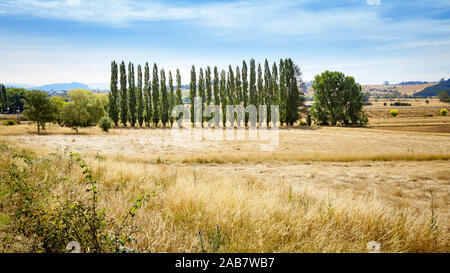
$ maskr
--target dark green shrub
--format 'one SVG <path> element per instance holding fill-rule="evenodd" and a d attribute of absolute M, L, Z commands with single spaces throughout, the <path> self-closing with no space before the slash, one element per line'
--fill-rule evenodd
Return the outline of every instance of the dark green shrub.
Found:
<path fill-rule="evenodd" d="M 308 114 L 306 120 L 307 125 L 310 126 L 312 125 L 312 121 L 311 116 L 312 115 Z"/>
<path fill-rule="evenodd" d="M 103 131 L 108 132 L 110 128 L 111 129 L 113 125 L 113 121 L 108 117 L 105 116 L 101 118 L 99 122 L 99 126 Z"/>
<path fill-rule="evenodd" d="M 361 113 L 359 120 L 359 125 L 362 126 L 366 126 L 368 122 L 368 117 L 364 114 L 366 113 L 362 112 Z"/>
<path fill-rule="evenodd" d="M 7 126 L 13 126 L 18 124 L 13 120 L 8 120 L 2 123 L 4 124 L 2 125 Z"/>
<path fill-rule="evenodd" d="M 411 104 L 410 103 L 396 102 L 392 105 L 395 106 L 411 106 Z"/>

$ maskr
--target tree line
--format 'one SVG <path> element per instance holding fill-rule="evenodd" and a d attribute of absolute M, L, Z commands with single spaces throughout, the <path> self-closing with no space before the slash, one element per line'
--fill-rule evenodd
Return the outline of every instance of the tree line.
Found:
<path fill-rule="evenodd" d="M 223 69 L 219 73 L 218 66 L 196 69 L 194 64 L 191 68 L 189 90 L 189 103 L 184 106 L 190 108 L 191 120 L 194 123 L 194 99 L 199 96 L 202 100 L 202 111 L 211 104 L 221 106 L 224 125 L 226 121 L 226 106 L 230 105 L 246 107 L 250 105 L 266 105 L 268 110 L 267 121 L 270 121 L 270 105 L 279 105 L 280 124 L 293 125 L 300 117 L 299 111 L 303 109 L 305 99 L 303 94 L 300 90 L 303 86 L 300 69 L 289 59 L 281 59 L 279 63 L 274 62 L 271 68 L 266 58 L 264 62 L 264 73 L 260 62 L 256 68 L 256 60 L 250 59 L 249 68 L 245 59 L 240 67 L 233 68 L 230 64 L 227 71 Z M 159 70 L 156 62 L 152 68 L 152 77 L 150 77 L 150 66 L 146 62 L 143 72 L 141 65 L 137 65 L 137 73 L 135 71 L 135 65 L 131 62 L 126 66 L 124 60 L 118 65 L 115 60 L 111 64 L 111 76 L 109 100 L 109 116 L 117 127 L 120 123 L 124 126 L 155 126 L 172 126 L 174 119 L 171 115 L 172 108 L 177 105 L 183 105 L 180 69 L 176 69 L 176 87 L 174 84 L 172 72 L 168 71 L 168 83 L 166 79 L 166 73 L 164 69 Z M 137 74 L 137 82 L 135 78 Z"/>
<path fill-rule="evenodd" d="M 280 125 L 293 125 L 300 117 L 300 112 L 308 113 L 307 122 L 310 126 L 313 120 L 317 125 L 365 125 L 368 120 L 363 111 L 364 96 L 359 85 L 355 81 L 353 77 L 346 76 L 342 73 L 326 71 L 316 76 L 312 86 L 314 90 L 314 102 L 309 112 L 304 105 L 305 97 L 300 90 L 304 85 L 301 72 L 291 59 L 281 59 L 278 65 L 274 62 L 271 69 L 267 60 L 263 63 L 264 69 L 251 58 L 248 68 L 246 61 L 242 61 L 242 69 L 238 66 L 234 69 L 229 65 L 227 71 L 218 69 L 216 65 L 212 70 L 209 66 L 198 70 L 192 65 L 189 89 L 189 101 L 193 102 L 199 96 L 202 100 L 201 110 L 212 104 L 218 106 L 225 126 L 227 105 L 247 107 L 254 104 L 257 111 L 259 105 L 267 105 L 267 124 L 268 126 L 271 114 L 279 116 Z M 93 93 L 86 90 L 68 90 L 68 97 L 49 97 L 45 91 L 10 88 L 0 85 L 0 98 L 2 113 L 25 109 L 24 114 L 28 119 L 37 123 L 38 132 L 49 122 L 54 122 L 74 129 L 97 124 L 107 112 L 116 127 L 120 123 L 126 126 L 172 126 L 175 118 L 171 116 L 172 107 L 182 104 L 191 115 L 191 122 L 194 122 L 194 103 L 183 104 L 180 70 L 176 70 L 175 87 L 172 74 L 169 70 L 167 82 L 164 69 L 159 70 L 156 62 L 153 66 L 151 76 L 149 64 L 145 63 L 144 72 L 139 64 L 135 73 L 134 64 L 129 63 L 127 68 L 122 60 L 120 68 L 114 60 L 111 64 L 111 90 L 108 96 Z M 271 105 L 278 105 L 277 113 L 270 113 Z M 229 116 L 231 125 L 235 122 L 236 116 Z M 248 125 L 248 113 L 245 119 L 245 125 Z M 137 83 L 135 78 L 137 73 Z"/>

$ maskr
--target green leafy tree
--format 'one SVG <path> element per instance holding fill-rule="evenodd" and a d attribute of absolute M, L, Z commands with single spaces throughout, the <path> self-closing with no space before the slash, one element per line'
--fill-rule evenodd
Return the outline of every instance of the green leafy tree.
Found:
<path fill-rule="evenodd" d="M 189 92 L 190 106 L 191 118 L 191 122 L 194 123 L 194 101 L 197 94 L 196 89 L 197 88 L 196 77 L 195 67 L 196 66 L 192 65 L 191 72 L 190 87 Z"/>
<path fill-rule="evenodd" d="M 26 97 L 27 90 L 23 88 L 6 88 L 5 92 L 7 97 L 3 100 L 6 100 L 5 111 L 9 113 L 13 113 L 22 112 L 24 109 L 24 101 Z"/>
<path fill-rule="evenodd" d="M 168 113 L 171 126 L 172 126 L 174 120 L 171 114 L 172 111 L 175 105 L 175 95 L 174 90 L 173 79 L 171 71 L 169 71 L 169 91 L 170 89 L 169 98 L 169 104 Z"/>
<path fill-rule="evenodd" d="M 119 116 L 119 109 L 118 105 L 119 101 L 118 80 L 118 69 L 117 64 L 114 60 L 111 64 L 111 81 L 110 85 L 109 102 L 109 115 L 110 117 L 113 121 L 116 126 L 118 126 Z"/>
<path fill-rule="evenodd" d="M 440 115 L 442 116 L 446 116 L 448 112 L 448 110 L 444 108 L 443 107 L 440 111 Z"/>
<path fill-rule="evenodd" d="M 226 122 L 226 109 L 227 101 L 226 76 L 226 72 L 223 70 L 222 69 L 220 76 L 220 86 L 219 90 L 220 94 L 220 104 L 222 109 L 223 121 L 223 125 L 225 128 Z"/>
<path fill-rule="evenodd" d="M 92 91 L 79 89 L 74 90 L 70 90 L 68 93 L 69 98 L 69 102 L 63 106 L 62 112 L 62 116 L 63 120 L 65 126 L 70 127 L 78 133 L 78 127 L 85 127 L 97 124 L 102 117 L 105 116 L 105 112 L 104 107 L 108 102 L 103 99 L 106 97 L 98 94 L 93 94 Z"/>
<path fill-rule="evenodd" d="M 160 93 L 159 88 L 159 84 L 158 69 L 156 63 L 154 63 L 153 70 L 152 90 L 153 106 L 153 122 L 155 127 L 158 127 L 159 122 L 160 118 L 159 109 L 160 109 L 159 94 Z"/>
<path fill-rule="evenodd" d="M 127 89 L 127 81 L 126 70 L 124 61 L 122 61 L 120 67 L 120 104 L 121 108 L 120 115 L 121 122 L 125 127 L 127 126 L 128 116 L 128 101 L 127 96 L 128 98 Z"/>
<path fill-rule="evenodd" d="M 161 69 L 160 76 L 161 76 L 160 81 L 161 101 L 160 103 L 161 107 L 161 122 L 165 128 L 168 121 L 168 115 L 169 105 L 167 89 L 166 82 L 166 78 L 164 69 Z"/>
<path fill-rule="evenodd" d="M 69 102 L 68 104 L 64 106 L 63 111 L 63 118 L 65 126 L 70 127 L 78 133 L 78 127 L 86 127 L 88 123 L 90 116 L 86 108 L 84 108 L 72 102 Z"/>
<path fill-rule="evenodd" d="M 46 123 L 51 122 L 55 120 L 56 112 L 56 108 L 54 104 L 52 104 L 51 100 L 46 92 L 37 90 L 33 90 L 26 93 L 25 106 L 25 111 L 22 113 L 31 121 L 36 122 L 38 134 L 40 134 L 40 130 L 41 128 L 45 130 Z"/>
<path fill-rule="evenodd" d="M 137 90 L 136 88 L 137 94 L 137 98 L 138 102 L 137 109 L 138 123 L 141 128 L 143 126 L 144 118 L 144 101 L 142 91 L 142 70 L 141 65 L 138 65 L 137 70 L 138 79 L 137 84 Z"/>
<path fill-rule="evenodd" d="M 330 124 L 334 126 L 339 123 L 342 125 L 357 124 L 362 112 L 363 104 L 363 95 L 361 91 L 361 86 L 357 85 L 353 77 L 347 77 L 341 72 L 334 72 L 326 71 L 319 75 L 316 76 L 312 86 L 315 91 L 314 96 L 314 103 L 311 109 L 313 117 L 317 122 L 317 123 L 326 125 Z"/>
<path fill-rule="evenodd" d="M 145 120 L 146 126 L 149 126 L 152 119 L 152 104 L 151 85 L 149 71 L 149 66 L 147 61 L 144 70 L 144 86 L 145 106 Z"/>
<path fill-rule="evenodd" d="M 58 96 L 53 96 L 52 98 L 51 96 L 51 101 L 55 108 L 55 120 L 58 124 L 60 126 L 64 126 L 64 124 L 62 116 L 62 110 L 64 106 L 66 103 L 66 98 L 65 98 Z"/>
<path fill-rule="evenodd" d="M 135 65 L 130 62 L 128 66 L 128 78 L 129 86 L 128 84 L 129 98 L 129 102 L 130 122 L 132 127 L 134 127 L 136 123 L 136 96 L 135 77 L 134 66 Z"/>

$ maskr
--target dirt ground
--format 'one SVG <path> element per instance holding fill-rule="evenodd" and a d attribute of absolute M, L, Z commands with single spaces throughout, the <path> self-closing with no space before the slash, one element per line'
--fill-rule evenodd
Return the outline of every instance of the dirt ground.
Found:
<path fill-rule="evenodd" d="M 426 126 L 428 125 L 416 126 L 383 126 L 377 127 L 377 129 L 386 130 L 397 131 L 414 132 L 435 133 L 450 134 L 450 124 L 448 125 L 434 125 Z"/>

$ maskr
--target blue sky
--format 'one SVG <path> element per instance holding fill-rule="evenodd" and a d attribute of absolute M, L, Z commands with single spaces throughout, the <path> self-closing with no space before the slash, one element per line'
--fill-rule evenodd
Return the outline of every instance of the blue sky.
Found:
<path fill-rule="evenodd" d="M 217 65 L 221 70 L 230 64 L 234 67 L 253 57 L 261 63 L 266 57 L 271 63 L 290 56 L 301 68 L 306 82 L 325 70 L 338 70 L 355 77 L 358 82 L 376 84 L 385 81 L 396 82 L 412 80 L 436 81 L 443 77 L 450 78 L 450 1 L 412 0 L 408 1 L 368 0 L 318 1 L 309 0 L 282 1 L 190 1 L 84 0 L 0 0 L 0 82 L 36 85 L 49 83 L 78 81 L 95 86 L 103 86 L 109 82 L 111 60 L 123 60 L 142 64 L 155 62 L 167 70 L 181 69 L 183 83 L 189 82 L 189 70 L 192 64 L 201 67 Z"/>

